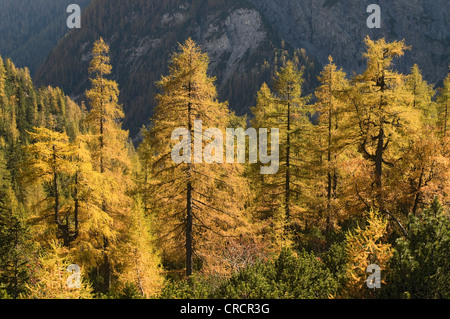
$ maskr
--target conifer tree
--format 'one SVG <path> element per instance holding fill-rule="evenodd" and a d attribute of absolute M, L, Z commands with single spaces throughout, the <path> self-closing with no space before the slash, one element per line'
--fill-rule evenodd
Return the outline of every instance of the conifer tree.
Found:
<path fill-rule="evenodd" d="M 434 91 L 433 86 L 428 84 L 423 78 L 420 70 L 417 64 L 414 64 L 411 70 L 411 72 L 406 78 L 406 89 L 409 90 L 412 96 L 412 107 L 421 111 L 423 117 L 423 121 L 430 124 L 431 120 L 436 117 L 436 109 L 432 99 L 435 94 L 435 89 Z"/>
<path fill-rule="evenodd" d="M 155 296 L 162 287 L 162 270 L 160 267 L 160 261 L 155 250 L 153 232 L 150 224 L 153 220 L 145 216 L 145 212 L 141 198 L 138 195 L 134 200 L 130 224 L 128 225 L 127 240 L 122 242 L 118 247 L 118 253 L 121 257 L 120 260 L 123 260 L 119 274 L 119 281 L 124 285 L 131 283 L 137 287 L 139 292 L 142 297 L 150 298 Z"/>
<path fill-rule="evenodd" d="M 0 121 L 1 119 L 0 126 L 0 130 L 2 138 L 3 139 L 5 138 L 6 134 L 6 126 L 8 117 L 7 108 L 7 99 L 5 89 L 6 91 L 6 71 L 4 65 L 3 60 L 0 55 L 0 108 L 1 114 Z"/>
<path fill-rule="evenodd" d="M 437 196 L 431 203 L 419 216 L 410 216 L 408 223 L 408 237 L 397 239 L 394 246 L 393 256 L 389 263 L 390 270 L 387 277 L 387 284 L 382 291 L 382 298 L 429 299 L 448 299 L 450 296 L 450 288 L 448 285 L 450 278 L 450 274 L 446 270 L 450 268 L 450 261 L 448 257 L 450 254 L 450 224 L 449 213 L 441 204 Z"/>
<path fill-rule="evenodd" d="M 318 114 L 317 122 L 314 128 L 315 135 L 312 141 L 313 152 L 317 153 L 318 159 L 318 164 L 310 168 L 318 178 L 314 180 L 315 184 L 321 188 L 317 189 L 319 202 L 316 200 L 311 203 L 314 210 L 324 210 L 327 234 L 331 229 L 333 224 L 339 220 L 339 201 L 343 186 L 337 184 L 345 183 L 343 174 L 342 165 L 344 165 L 345 156 L 349 146 L 353 140 L 353 135 L 351 123 L 349 117 L 350 112 L 346 98 L 346 94 L 349 89 L 349 84 L 345 74 L 342 70 L 338 70 L 331 57 L 329 57 L 329 64 L 325 66 L 319 77 L 321 85 L 316 89 L 315 94 L 317 101 L 315 105 L 315 109 Z M 325 198 L 325 200 L 320 200 L 320 197 Z M 324 190 L 327 194 L 324 196 Z"/>
<path fill-rule="evenodd" d="M 114 232 L 123 232 L 126 218 L 129 214 L 131 200 L 127 193 L 131 186 L 129 149 L 127 144 L 128 132 L 121 129 L 121 120 L 124 116 L 122 108 L 118 103 L 119 88 L 117 82 L 107 79 L 112 69 L 109 56 L 109 45 L 101 38 L 93 44 L 92 57 L 89 68 L 91 87 L 86 93 L 90 108 L 87 119 L 91 134 L 94 138 L 90 139 L 90 146 L 94 167 L 101 175 L 102 202 L 101 209 L 109 215 L 114 221 Z M 112 263 L 110 253 L 110 246 L 114 244 L 113 238 L 102 234 L 103 248 L 103 261 L 101 267 L 101 272 L 103 279 L 102 289 L 105 293 L 111 288 Z"/>
<path fill-rule="evenodd" d="M 373 296 L 376 293 L 370 291 L 366 285 L 368 276 L 367 269 L 369 265 L 374 265 L 379 266 L 383 274 L 388 271 L 388 263 L 393 253 L 391 245 L 385 242 L 387 224 L 387 220 L 377 212 L 370 211 L 367 217 L 367 224 L 365 228 L 357 227 L 353 232 L 351 231 L 346 234 L 346 254 L 348 259 L 346 267 L 347 286 L 344 294 L 352 298 L 365 298 Z M 381 284 L 386 282 L 381 278 Z"/>
<path fill-rule="evenodd" d="M 160 231 L 159 235 L 164 244 L 163 249 L 163 259 L 171 255 L 173 262 L 180 262 L 181 256 L 175 256 L 184 244 L 186 276 L 192 275 L 195 261 L 198 266 L 203 262 L 208 270 L 216 270 L 221 266 L 218 260 L 214 260 L 213 255 L 221 251 L 226 243 L 225 239 L 244 225 L 240 210 L 241 201 L 239 192 L 245 193 L 245 182 L 239 177 L 240 165 L 223 163 L 225 153 L 224 146 L 224 138 L 229 119 L 229 112 L 226 104 L 217 101 L 217 93 L 213 81 L 207 74 L 209 59 L 192 40 L 188 39 L 171 58 L 168 76 L 163 76 L 158 84 L 162 91 L 157 97 L 158 104 L 152 122 L 152 126 L 145 138 L 144 144 L 148 150 L 140 149 L 151 157 L 151 195 L 154 203 L 153 208 L 158 217 Z M 175 129 L 180 129 L 184 132 L 183 141 L 170 140 Z M 182 160 L 176 163 L 172 159 L 172 153 L 177 151 Z"/>
<path fill-rule="evenodd" d="M 76 140 L 72 143 L 73 152 L 72 163 L 74 167 L 68 187 L 71 197 L 71 204 L 77 237 L 76 242 L 71 246 L 70 253 L 79 263 L 89 269 L 96 266 L 101 261 L 103 250 L 103 237 L 113 238 L 115 235 L 113 228 L 113 219 L 107 212 L 102 209 L 103 199 L 102 178 L 101 173 L 94 169 L 94 166 L 89 148 L 90 140 L 93 137 L 89 135 L 79 135 Z"/>
<path fill-rule="evenodd" d="M 391 189 L 396 189 L 397 201 L 399 204 L 399 210 L 403 211 L 405 215 L 411 214 L 415 216 L 422 207 L 432 201 L 435 195 L 442 195 L 442 198 L 447 198 L 445 189 L 448 188 L 447 174 L 448 164 L 445 154 L 446 145 L 439 143 L 437 129 L 437 111 L 436 104 L 432 99 L 435 94 L 433 87 L 423 80 L 420 70 L 416 64 L 411 68 L 411 74 L 406 77 L 406 88 L 410 96 L 410 104 L 413 110 L 419 110 L 420 121 L 415 122 L 416 127 L 415 134 L 409 134 L 404 151 L 401 157 L 396 168 L 391 172 L 391 184 L 397 184 Z"/>
<path fill-rule="evenodd" d="M 19 137 L 19 133 L 17 127 L 15 99 L 9 99 L 7 92 L 7 71 L 4 64 L 3 60 L 0 55 L 0 121 L 0 131 L 2 140 L 9 145 L 13 142 L 17 141 Z"/>
<path fill-rule="evenodd" d="M 369 207 L 377 206 L 381 212 L 385 212 L 385 205 L 388 201 L 387 197 L 394 192 L 386 192 L 386 170 L 392 168 L 408 144 L 408 136 L 413 137 L 420 128 L 420 113 L 416 110 L 409 107 L 410 94 L 406 89 L 401 76 L 392 69 L 393 58 L 402 56 L 407 48 L 403 42 L 386 43 L 384 39 L 372 41 L 368 36 L 365 41 L 367 48 L 365 55 L 367 62 L 367 69 L 360 75 L 354 77 L 349 97 L 353 110 L 355 128 L 358 132 L 359 151 L 364 158 L 373 168 L 370 179 L 365 181 L 363 185 L 357 182 L 355 188 L 359 188 L 357 195 Z M 365 190 L 361 191 L 364 186 Z"/>
<path fill-rule="evenodd" d="M 35 182 L 43 186 L 46 190 L 46 197 L 39 206 L 37 220 L 45 220 L 56 235 L 57 238 L 62 238 L 64 247 L 69 247 L 70 243 L 76 239 L 78 232 L 78 223 L 74 218 L 70 204 L 68 201 L 67 187 L 68 181 L 74 172 L 75 168 L 71 160 L 73 153 L 73 148 L 66 133 L 60 133 L 44 128 L 35 128 L 35 132 L 28 133 L 33 143 L 26 147 L 27 159 L 23 177 L 26 182 Z"/>
<path fill-rule="evenodd" d="M 250 182 L 251 192 L 253 199 L 249 208 L 255 211 L 253 212 L 255 223 L 258 227 L 257 233 L 262 235 L 266 249 L 276 254 L 280 252 L 282 247 L 286 245 L 289 241 L 285 233 L 287 222 L 285 212 L 283 208 L 283 193 L 280 189 L 283 182 L 283 178 L 279 171 L 277 172 L 281 176 L 265 175 L 261 174 L 259 165 L 250 164 L 248 165 L 246 174 Z M 279 124 L 276 116 L 270 116 L 276 112 L 276 105 L 274 102 L 274 95 L 266 83 L 263 83 L 260 89 L 257 93 L 257 102 L 255 107 L 251 108 L 253 118 L 250 122 L 252 127 L 257 129 L 262 128 L 278 128 Z M 272 139 L 268 136 L 268 149 Z"/>
<path fill-rule="evenodd" d="M 439 89 L 438 102 L 438 120 L 441 133 L 444 138 L 447 138 L 449 130 L 448 126 L 450 125 L 450 110 L 449 106 L 450 102 L 450 72 L 444 80 L 443 87 Z"/>
<path fill-rule="evenodd" d="M 431 203 L 437 195 L 444 202 L 448 202 L 448 191 L 450 188 L 450 158 L 445 154 L 448 154 L 448 145 L 443 145 L 438 132 L 424 126 L 423 132 L 414 140 L 403 154 L 401 159 L 396 166 L 390 173 L 390 188 L 395 191 L 395 198 L 389 199 L 397 204 L 397 210 L 403 213 L 404 216 L 410 215 L 417 216 L 421 210 Z"/>
<path fill-rule="evenodd" d="M 67 253 L 67 249 L 61 246 L 57 242 L 50 242 L 49 247 L 39 253 L 34 269 L 35 273 L 32 280 L 28 285 L 28 291 L 26 297 L 30 299 L 92 299 L 92 288 L 86 280 L 84 269 L 80 267 L 78 273 L 71 272 L 69 266 L 74 265 Z"/>
<path fill-rule="evenodd" d="M 280 162 L 280 167 L 277 173 L 272 175 L 256 177 L 255 182 L 260 178 L 262 182 L 260 192 L 257 196 L 259 198 L 256 205 L 261 218 L 265 220 L 264 215 L 275 217 L 273 221 L 281 219 L 281 227 L 287 231 L 291 226 L 299 223 L 303 217 L 304 208 L 300 200 L 306 196 L 309 191 L 305 182 L 308 172 L 306 168 L 310 160 L 306 151 L 307 145 L 307 137 L 311 132 L 311 123 L 308 117 L 309 110 L 302 95 L 302 72 L 293 61 L 289 60 L 276 73 L 274 80 L 274 92 L 272 92 L 267 85 L 263 84 L 257 96 L 257 106 L 251 110 L 255 116 L 251 126 L 258 128 L 279 128 Z M 285 235 L 290 235 L 288 231 Z M 289 240 L 289 236 L 284 239 Z"/>
<path fill-rule="evenodd" d="M 62 239 L 63 246 L 70 249 L 70 253 L 82 266 L 93 267 L 98 263 L 102 254 L 103 241 L 98 238 L 104 236 L 113 237 L 112 224 L 112 219 L 102 208 L 102 185 L 101 174 L 93 168 L 90 153 L 88 149 L 86 139 L 90 137 L 81 135 L 71 144 L 67 135 L 43 128 L 36 128 L 36 132 L 30 133 L 32 144 L 25 148 L 27 157 L 22 176 L 24 185 L 28 187 L 32 184 L 36 185 L 37 200 L 30 202 L 30 206 L 36 211 L 37 215 L 33 217 L 35 234 L 35 239 L 40 238 L 39 242 L 44 245 L 56 238 Z"/>
<path fill-rule="evenodd" d="M 26 284 L 30 275 L 29 266 L 29 256 L 31 252 L 31 246 L 29 242 L 30 236 L 25 219 L 23 207 L 17 199 L 12 187 L 10 174 L 6 167 L 6 161 L 2 150 L 0 147 L 0 288 L 0 295 L 2 289 L 8 297 L 17 298 L 22 294 L 26 292 Z"/>

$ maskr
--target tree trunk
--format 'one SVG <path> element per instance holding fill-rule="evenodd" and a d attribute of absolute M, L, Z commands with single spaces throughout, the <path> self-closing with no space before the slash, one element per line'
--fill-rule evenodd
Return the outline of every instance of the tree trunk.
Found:
<path fill-rule="evenodd" d="M 420 175 L 418 188 L 415 196 L 414 203 L 412 210 L 413 217 L 414 216 L 416 216 L 416 214 L 420 200 L 421 194 L 422 185 L 423 183 L 424 170 L 422 167 L 421 175 Z"/>
<path fill-rule="evenodd" d="M 290 102 L 289 100 L 290 98 L 288 93 L 288 99 L 287 120 L 287 135 L 286 156 L 286 166 L 285 187 L 285 213 L 286 221 L 289 222 L 290 218 L 290 145 L 290 128 L 291 130 L 290 121 Z"/>
<path fill-rule="evenodd" d="M 444 136 L 445 138 L 447 134 L 447 130 L 448 114 L 448 97 L 447 99 L 445 109 L 444 126 Z"/>
<path fill-rule="evenodd" d="M 78 232 L 79 222 L 78 218 L 79 214 L 79 208 L 78 189 L 79 185 L 78 178 L 78 170 L 75 174 L 75 182 L 74 199 L 75 203 L 74 204 L 74 225 L 75 223 L 74 229 L 74 233 L 72 237 L 72 240 L 75 240 L 78 236 Z"/>
<path fill-rule="evenodd" d="M 328 172 L 327 173 L 327 208 L 326 229 L 326 233 L 329 234 L 331 230 L 330 219 L 331 221 L 331 203 L 333 188 L 333 177 L 331 171 L 331 160 L 332 156 L 331 152 L 332 138 L 332 117 L 333 113 L 332 96 L 332 74 L 330 71 L 329 99 L 328 130 L 328 136 L 327 159 L 327 163 L 328 167 L 327 168 Z"/>
<path fill-rule="evenodd" d="M 377 138 L 377 146 L 375 156 L 375 178 L 376 194 L 380 208 L 381 209 L 383 209 L 382 198 L 382 186 L 383 188 L 382 182 L 383 160 L 384 145 L 385 135 L 384 130 L 382 125 L 381 125 L 378 137 Z"/>
<path fill-rule="evenodd" d="M 109 239 L 103 235 L 103 263 L 102 267 L 103 269 L 102 273 L 104 282 L 103 283 L 103 289 L 105 293 L 109 292 L 110 288 L 111 276 L 111 266 L 108 254 L 109 243 Z M 105 171 L 103 155 L 104 149 L 104 121 L 103 117 L 104 115 L 103 92 L 103 74 L 100 74 L 101 84 L 101 111 L 99 119 L 99 126 L 100 134 L 99 138 L 100 144 L 100 172 L 102 175 Z M 102 210 L 107 213 L 106 203 L 104 198 L 103 200 L 102 205 Z"/>
<path fill-rule="evenodd" d="M 186 208 L 186 240 L 185 244 L 186 254 L 186 276 L 191 276 L 193 272 L 192 260 L 193 250 L 193 236 L 192 229 L 193 223 L 192 200 L 192 184 L 191 179 L 192 169 L 192 165 L 190 162 L 188 165 L 188 180 L 187 185 Z M 192 137 L 191 107 L 192 109 L 191 100 L 190 102 L 191 94 L 191 81 L 189 81 L 188 88 L 188 94 L 189 98 L 188 107 L 188 129 Z"/>
<path fill-rule="evenodd" d="M 375 154 L 375 176 L 376 196 L 377 200 L 380 210 L 384 209 L 382 190 L 383 184 L 382 185 L 383 162 L 383 157 L 385 149 L 385 133 L 383 125 L 384 119 L 383 117 L 380 117 L 380 126 L 379 133 L 377 137 L 377 146 Z M 384 96 L 384 92 L 386 88 L 385 76 L 385 72 L 383 69 L 380 84 L 381 92 L 380 103 L 379 108 L 382 109 L 385 102 L 383 98 Z"/>
<path fill-rule="evenodd" d="M 192 226 L 193 222 L 192 209 L 192 186 L 190 181 L 189 180 L 187 187 L 187 208 L 186 231 L 186 276 L 191 276 L 193 271 L 192 262 L 192 257 L 193 253 L 192 242 L 193 241 L 192 234 Z"/>
<path fill-rule="evenodd" d="M 54 211 L 54 217 L 55 223 L 59 226 L 60 226 L 59 215 L 59 195 L 57 178 L 56 165 L 56 152 L 54 144 L 53 147 L 53 162 L 54 167 L 53 176 L 54 198 L 55 198 Z"/>

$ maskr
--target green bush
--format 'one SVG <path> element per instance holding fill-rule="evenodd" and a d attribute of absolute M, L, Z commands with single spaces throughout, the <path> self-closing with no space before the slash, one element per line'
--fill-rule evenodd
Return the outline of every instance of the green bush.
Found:
<path fill-rule="evenodd" d="M 290 249 L 283 249 L 279 257 L 274 261 L 254 265 L 243 270 L 221 285 L 214 294 L 214 298 L 246 299 L 322 299 L 331 297 L 337 292 L 338 284 L 336 279 L 323 263 L 314 254 L 303 251 L 296 256 Z"/>
<path fill-rule="evenodd" d="M 195 275 L 186 280 L 172 280 L 168 281 L 159 297 L 163 299 L 288 299 L 323 299 L 336 295 L 338 288 L 338 281 L 323 263 L 314 254 L 303 251 L 296 255 L 291 249 L 283 249 L 278 258 L 271 261 L 257 263 L 244 269 L 227 279 Z"/>
<path fill-rule="evenodd" d="M 164 299 L 206 299 L 210 298 L 217 286 L 221 279 L 218 278 L 211 278 L 203 277 L 199 275 L 192 275 L 189 279 L 185 280 L 167 280 L 167 281 L 159 297 L 159 298 Z"/>
<path fill-rule="evenodd" d="M 417 299 L 450 298 L 450 221 L 448 213 L 445 213 L 442 207 L 436 198 L 430 208 L 424 211 L 422 215 L 418 217 L 411 216 L 408 227 L 408 238 L 401 238 L 396 241 L 394 255 L 390 263 L 390 272 L 388 276 L 388 284 L 384 292 L 384 296 L 388 298 L 413 298 Z"/>
<path fill-rule="evenodd" d="M 323 256 L 323 260 L 326 266 L 333 275 L 335 276 L 339 291 L 338 296 L 344 296 L 348 278 L 347 277 L 347 269 L 348 257 L 346 253 L 346 241 L 342 239 L 338 242 L 333 243 Z"/>

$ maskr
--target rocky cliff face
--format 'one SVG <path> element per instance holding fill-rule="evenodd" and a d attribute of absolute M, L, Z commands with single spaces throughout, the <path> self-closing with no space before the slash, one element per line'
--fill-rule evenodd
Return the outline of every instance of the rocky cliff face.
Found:
<path fill-rule="evenodd" d="M 418 63 L 428 81 L 435 83 L 443 79 L 447 71 L 447 67 L 450 63 L 450 2 L 446 0 L 398 0 L 394 1 L 386 0 L 343 0 L 250 0 L 263 16 L 267 18 L 277 31 L 277 35 L 285 39 L 293 46 L 305 48 L 308 53 L 318 58 L 319 62 L 326 63 L 328 55 L 333 56 L 337 64 L 343 67 L 347 71 L 361 71 L 364 65 L 362 54 L 364 49 L 363 40 L 368 35 L 372 38 L 376 39 L 384 37 L 389 41 L 405 39 L 407 45 L 412 47 L 411 51 L 406 54 L 404 58 L 398 61 L 398 68 L 403 72 L 408 72 L 412 64 Z M 381 11 L 381 29 L 368 29 L 366 22 L 370 14 L 366 12 L 368 6 L 373 3 L 379 4 Z"/>
<path fill-rule="evenodd" d="M 213 62 L 210 66 L 214 69 L 223 61 L 225 65 L 224 73 L 221 79 L 221 86 L 231 78 L 233 72 L 239 72 L 237 69 L 240 61 L 244 58 L 246 54 L 253 55 L 255 52 L 266 39 L 267 33 L 262 24 L 262 18 L 257 10 L 251 9 L 238 8 L 234 10 L 222 21 L 220 18 L 208 17 L 208 25 L 207 30 L 203 34 L 199 33 L 199 37 L 204 49 L 209 55 Z M 196 30 L 200 31 L 199 26 Z"/>
<path fill-rule="evenodd" d="M 262 15 L 250 3 L 239 1 L 207 1 L 203 0 L 191 1 L 176 0 L 164 1 L 131 1 L 121 0 L 115 1 L 93 0 L 89 8 L 82 15 L 82 29 L 70 31 L 54 50 L 36 76 L 36 80 L 39 85 L 53 84 L 61 87 L 77 101 L 84 100 L 84 93 L 89 84 L 87 71 L 93 42 L 101 35 L 111 47 L 111 61 L 113 65 L 113 79 L 118 81 L 121 92 L 121 98 L 127 117 L 124 123 L 133 136 L 147 123 L 154 105 L 154 96 L 157 91 L 155 84 L 167 71 L 167 66 L 170 55 L 187 37 L 191 37 L 210 55 L 210 74 L 217 77 L 216 83 L 221 100 L 229 100 L 230 106 L 240 114 L 245 114 L 254 103 L 256 93 L 263 81 L 270 80 L 270 70 L 262 68 L 264 61 L 272 61 L 277 42 L 272 42 L 275 37 L 271 29 L 264 23 Z"/>
<path fill-rule="evenodd" d="M 330 55 L 350 74 L 361 71 L 364 67 L 362 53 L 364 49 L 363 39 L 368 35 L 372 38 L 384 37 L 388 40 L 404 40 L 413 48 L 396 66 L 403 72 L 407 72 L 413 63 L 418 63 L 428 81 L 436 83 L 445 76 L 450 61 L 449 0 L 380 0 L 382 24 L 380 29 L 369 29 L 366 24 L 367 17 L 366 8 L 372 1 L 350 0 L 346 1 L 328 0 L 233 0 L 229 1 L 199 0 L 116 1 L 94 0 L 82 16 L 83 25 L 81 29 L 71 31 L 54 50 L 35 78 L 39 84 L 50 84 L 60 86 L 69 94 L 81 100 L 88 85 L 87 68 L 93 41 L 101 35 L 110 45 L 114 73 L 113 78 L 119 82 L 122 100 L 127 116 L 125 124 L 134 136 L 141 126 L 147 122 L 154 104 L 155 82 L 166 72 L 169 54 L 177 49 L 177 43 L 191 36 L 209 54 L 211 61 L 211 74 L 217 77 L 220 98 L 230 100 L 230 106 L 240 114 L 246 113 L 254 103 L 256 91 L 264 81 L 270 81 L 271 73 L 264 61 L 273 62 L 274 50 L 280 47 L 282 39 L 286 40 L 286 49 L 304 48 L 301 63 L 305 65 L 306 89 L 312 90 L 317 73 Z"/>

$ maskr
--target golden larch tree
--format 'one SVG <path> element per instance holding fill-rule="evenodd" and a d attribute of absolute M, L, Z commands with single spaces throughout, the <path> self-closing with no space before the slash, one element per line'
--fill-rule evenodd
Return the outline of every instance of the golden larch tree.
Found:
<path fill-rule="evenodd" d="M 240 165 L 233 163 L 224 163 L 225 153 L 224 138 L 230 115 L 227 104 L 218 102 L 214 79 L 207 75 L 209 59 L 192 40 L 188 39 L 171 58 L 169 68 L 169 75 L 162 77 L 158 84 L 162 91 L 157 97 L 158 104 L 155 110 L 150 130 L 145 134 L 144 147 L 140 150 L 151 157 L 151 175 L 147 182 L 151 185 L 150 190 L 153 201 L 152 210 L 158 217 L 159 225 L 158 229 L 163 251 L 163 259 L 179 263 L 184 258 L 178 253 L 184 245 L 186 276 L 193 274 L 194 267 L 199 268 L 203 264 L 205 270 L 223 272 L 226 267 L 215 255 L 219 254 L 227 244 L 227 238 L 233 238 L 245 224 L 242 214 L 242 198 L 246 191 L 245 181 L 239 176 L 242 170 Z M 174 161 L 173 155 L 179 158 Z"/>

